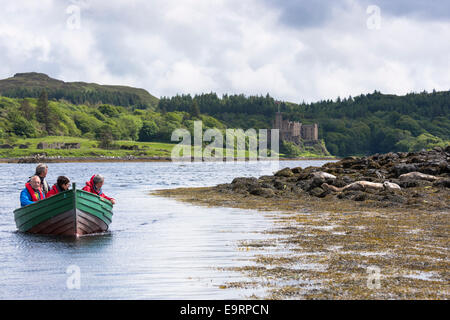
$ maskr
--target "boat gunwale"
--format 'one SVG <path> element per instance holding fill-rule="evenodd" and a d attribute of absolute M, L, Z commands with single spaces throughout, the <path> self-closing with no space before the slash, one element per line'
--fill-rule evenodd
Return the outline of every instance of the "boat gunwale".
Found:
<path fill-rule="evenodd" d="M 49 198 L 44 199 L 14 210 L 14 217 L 18 230 L 26 232 L 35 226 L 34 225 L 24 230 L 23 226 L 29 223 L 35 219 L 39 221 L 42 216 L 50 216 L 47 218 L 35 224 L 37 225 L 57 216 L 64 212 L 55 213 L 52 217 L 51 211 L 60 211 L 58 209 L 70 207 L 76 211 L 78 209 L 79 201 L 81 199 L 81 206 L 93 211 L 91 212 L 81 209 L 84 212 L 102 221 L 108 227 L 111 222 L 112 224 L 113 206 L 111 202 L 93 193 L 74 188 L 73 189 L 67 190 Z M 54 209 L 49 210 L 45 208 L 54 206 Z M 75 227 L 78 225 L 75 217 Z M 60 206 L 57 204 L 63 201 Z M 63 194 L 69 197 L 62 196 Z"/>
<path fill-rule="evenodd" d="M 78 191 L 84 194 L 88 195 L 92 197 L 96 197 L 100 199 L 100 201 L 103 201 L 106 205 L 110 207 L 109 210 L 112 213 L 113 206 L 108 200 L 101 197 L 93 193 L 80 189 L 71 189 L 63 192 L 61 192 L 54 196 L 37 201 L 23 207 L 16 208 L 13 212 L 15 214 L 21 211 L 26 208 L 32 208 L 33 206 L 42 205 L 45 201 L 53 198 L 59 195 L 64 194 L 71 192 L 75 192 L 76 193 Z"/>

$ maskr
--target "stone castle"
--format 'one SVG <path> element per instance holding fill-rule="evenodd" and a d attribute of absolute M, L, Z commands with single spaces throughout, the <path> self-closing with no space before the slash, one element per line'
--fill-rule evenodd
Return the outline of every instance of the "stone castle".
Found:
<path fill-rule="evenodd" d="M 316 123 L 310 125 L 306 125 L 299 122 L 295 122 L 287 120 L 283 120 L 281 112 L 277 112 L 275 118 L 273 122 L 273 129 L 279 129 L 279 136 L 281 140 L 292 142 L 298 144 L 302 141 L 318 141 L 318 124 Z"/>

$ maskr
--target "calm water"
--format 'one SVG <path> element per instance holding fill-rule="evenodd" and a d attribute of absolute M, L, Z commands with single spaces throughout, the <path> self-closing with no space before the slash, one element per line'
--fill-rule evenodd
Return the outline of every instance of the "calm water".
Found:
<path fill-rule="evenodd" d="M 12 211 L 19 206 L 19 194 L 29 176 L 34 172 L 35 164 L 0 164 L 3 173 L 0 178 L 0 299 L 203 299 L 245 298 L 257 292 L 238 289 L 219 289 L 224 282 L 245 280 L 241 274 L 219 270 L 217 268 L 250 265 L 253 252 L 238 250 L 238 244 L 242 241 L 271 237 L 260 232 L 271 229 L 274 219 L 269 214 L 248 210 L 199 207 L 149 195 L 150 190 L 186 186 L 207 186 L 229 182 L 236 176 L 258 176 L 272 173 L 277 167 L 268 163 L 169 163 L 89 163 L 49 164 L 48 182 L 52 185 L 58 175 L 67 175 L 80 189 L 93 173 L 101 173 L 106 176 L 105 193 L 116 198 L 113 221 L 109 232 L 102 235 L 88 236 L 75 240 L 29 235 L 16 232 Z M 81 283 L 80 289 L 68 289 L 66 282 L 69 276 L 66 272 L 70 265 L 79 266 Z M 322 165 L 326 161 L 283 161 L 280 165 L 284 167 Z"/>

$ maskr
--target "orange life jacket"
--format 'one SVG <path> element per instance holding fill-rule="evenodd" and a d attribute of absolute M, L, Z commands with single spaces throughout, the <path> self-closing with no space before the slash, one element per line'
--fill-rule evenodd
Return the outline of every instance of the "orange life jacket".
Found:
<path fill-rule="evenodd" d="M 44 199 L 43 193 L 42 192 L 40 188 L 39 190 L 39 199 L 37 199 L 36 194 L 36 192 L 32 187 L 30 183 L 26 183 L 25 186 L 29 193 L 31 197 L 33 202 L 35 202 Z"/>

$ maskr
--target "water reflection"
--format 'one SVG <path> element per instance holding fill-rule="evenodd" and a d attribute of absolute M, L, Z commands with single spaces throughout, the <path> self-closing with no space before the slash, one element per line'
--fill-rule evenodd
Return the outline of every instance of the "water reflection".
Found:
<path fill-rule="evenodd" d="M 149 191 L 154 189 L 193 186 L 205 186 L 228 182 L 237 176 L 258 176 L 272 173 L 272 167 L 249 163 L 226 164 L 214 163 L 75 163 L 71 164 L 50 164 L 48 181 L 53 183 L 58 175 L 66 175 L 81 188 L 94 172 L 106 175 L 105 193 L 117 199 L 110 231 L 104 234 L 77 238 L 65 238 L 24 234 L 16 231 L 12 212 L 19 205 L 18 196 L 24 182 L 34 171 L 34 164 L 1 164 L 3 171 L 9 173 L 0 177 L 0 296 L 3 299 L 202 299 L 244 298 L 256 292 L 241 289 L 223 290 L 219 286 L 227 281 L 240 281 L 245 279 L 241 274 L 219 271 L 218 267 L 250 265 L 254 252 L 237 250 L 237 242 L 255 239 L 270 239 L 270 235 L 260 233 L 272 227 L 272 215 L 250 210 L 198 207 L 149 195 Z M 81 290 L 69 290 L 66 285 L 67 267 L 73 264 L 79 266 L 81 273 Z M 297 162 L 283 162 L 283 166 L 297 166 L 322 165 L 321 161 Z"/>

